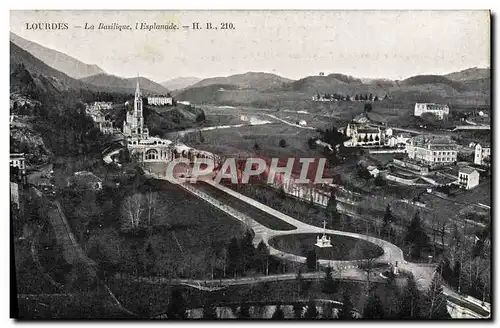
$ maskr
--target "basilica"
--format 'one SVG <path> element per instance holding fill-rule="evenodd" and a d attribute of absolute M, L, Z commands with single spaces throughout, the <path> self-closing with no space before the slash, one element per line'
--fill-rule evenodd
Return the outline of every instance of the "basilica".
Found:
<path fill-rule="evenodd" d="M 123 133 L 125 137 L 126 146 L 132 156 L 137 156 L 139 161 L 144 162 L 167 162 L 180 157 L 185 157 L 193 161 L 195 157 L 202 158 L 216 158 L 214 154 L 204 151 L 200 151 L 180 143 L 174 143 L 170 140 L 157 137 L 150 137 L 148 128 L 144 124 L 142 95 L 138 79 L 137 82 L 133 108 L 127 108 L 126 119 L 123 124 Z"/>

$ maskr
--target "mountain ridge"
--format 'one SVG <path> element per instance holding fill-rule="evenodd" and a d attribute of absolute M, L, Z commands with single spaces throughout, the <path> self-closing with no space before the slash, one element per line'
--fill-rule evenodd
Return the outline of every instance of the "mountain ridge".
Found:
<path fill-rule="evenodd" d="M 79 79 L 83 77 L 103 73 L 105 71 L 95 64 L 87 64 L 67 54 L 44 46 L 35 42 L 23 38 L 10 31 L 10 41 L 17 45 L 19 47 L 28 52 L 49 66 L 64 73 L 72 78 Z"/>

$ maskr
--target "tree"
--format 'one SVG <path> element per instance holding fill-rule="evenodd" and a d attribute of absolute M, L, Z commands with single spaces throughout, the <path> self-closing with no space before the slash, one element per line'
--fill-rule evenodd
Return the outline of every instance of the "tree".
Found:
<path fill-rule="evenodd" d="M 405 243 L 410 249 L 410 256 L 413 258 L 420 258 L 422 249 L 429 244 L 429 238 L 426 233 L 422 225 L 419 212 L 417 211 L 414 216 L 408 228 L 407 234 L 405 239 Z"/>
<path fill-rule="evenodd" d="M 381 229 L 383 237 L 387 237 L 390 242 L 391 239 L 391 235 L 392 223 L 394 219 L 390 206 L 390 204 L 387 204 L 385 213 L 383 219 L 382 229 Z"/>
<path fill-rule="evenodd" d="M 447 309 L 447 300 L 443 293 L 443 289 L 441 283 L 441 276 L 439 272 L 435 272 L 428 291 L 426 295 L 426 302 L 429 312 L 427 317 L 430 319 L 450 319 L 451 317 Z"/>
<path fill-rule="evenodd" d="M 128 196 L 122 201 L 121 212 L 122 223 L 121 226 L 122 230 L 127 231 L 137 230 L 141 226 L 142 215 L 144 210 L 142 205 L 143 201 L 143 195 L 139 193 L 135 193 L 134 195 Z"/>
<path fill-rule="evenodd" d="M 285 318 L 283 310 L 281 309 L 281 305 L 278 304 L 278 305 L 275 310 L 272 316 L 272 319 L 275 320 L 283 320 Z"/>
<path fill-rule="evenodd" d="M 238 319 L 248 319 L 251 317 L 250 314 L 250 308 L 248 304 L 244 303 L 240 306 L 240 309 L 238 315 Z"/>
<path fill-rule="evenodd" d="M 366 133 L 363 139 L 363 142 L 367 143 L 369 141 L 368 136 Z"/>
<path fill-rule="evenodd" d="M 322 291 L 327 294 L 332 294 L 336 292 L 337 288 L 336 284 L 332 276 L 332 271 L 330 266 L 326 267 L 325 276 L 322 287 Z"/>
<path fill-rule="evenodd" d="M 384 309 L 382 305 L 382 303 L 378 295 L 373 292 L 372 292 L 368 298 L 363 312 L 363 318 L 368 319 L 383 319 L 384 317 Z"/>
<path fill-rule="evenodd" d="M 255 141 L 254 147 L 253 147 L 255 151 L 261 150 L 260 149 L 260 145 L 256 142 Z"/>
<path fill-rule="evenodd" d="M 238 241 L 235 236 L 233 237 L 230 242 L 227 248 L 227 254 L 228 254 L 227 258 L 228 264 L 227 263 L 228 271 L 234 274 L 234 277 L 236 277 L 239 268 L 239 264 L 240 258 L 241 253 Z"/>
<path fill-rule="evenodd" d="M 386 181 L 380 174 L 376 176 L 374 180 L 374 184 L 377 186 L 384 186 L 386 185 Z"/>
<path fill-rule="evenodd" d="M 243 265 L 242 269 L 244 273 L 248 267 L 252 267 L 253 265 L 253 261 L 255 258 L 255 249 L 253 245 L 253 236 L 251 232 L 247 231 L 244 236 L 241 242 L 240 250 L 241 254 L 241 260 Z"/>
<path fill-rule="evenodd" d="M 379 99 L 377 95 L 375 95 L 374 100 L 375 101 L 379 101 Z"/>
<path fill-rule="evenodd" d="M 294 303 L 293 306 L 294 318 L 297 319 L 301 319 L 302 317 L 303 308 L 302 307 L 300 304 L 301 303 Z"/>
<path fill-rule="evenodd" d="M 84 236 L 86 231 L 91 222 L 93 222 L 100 214 L 100 210 L 97 204 L 96 198 L 93 192 L 85 192 L 82 196 L 81 201 L 75 208 L 74 213 L 78 220 L 79 225 L 80 239 L 80 243 L 85 243 Z"/>
<path fill-rule="evenodd" d="M 311 137 L 308 140 L 308 145 L 310 149 L 316 149 L 317 147 L 316 140 L 318 139 Z"/>
<path fill-rule="evenodd" d="M 269 269 L 268 270 L 269 265 L 269 255 L 270 257 L 269 249 L 262 239 L 259 243 L 255 252 L 255 263 L 260 273 L 265 273 L 267 276 Z"/>
<path fill-rule="evenodd" d="M 314 300 L 310 299 L 307 305 L 306 310 L 304 315 L 304 319 L 315 319 L 318 317 L 318 313 L 319 314 L 315 304 Z"/>
<path fill-rule="evenodd" d="M 354 319 L 353 307 L 349 296 L 346 291 L 343 294 L 342 301 L 342 305 L 338 313 L 338 318 L 342 320 L 347 320 Z"/>
<path fill-rule="evenodd" d="M 331 220 L 331 222 L 333 226 L 333 221 L 338 219 L 339 218 L 339 214 L 337 208 L 336 192 L 335 189 L 332 189 L 330 195 L 326 208 L 325 213 L 327 217 Z"/>
<path fill-rule="evenodd" d="M 181 290 L 177 289 L 173 289 L 171 295 L 170 300 L 167 306 L 167 310 L 166 314 L 169 319 L 183 319 L 187 318 L 187 309 L 184 298 L 183 298 Z"/>
<path fill-rule="evenodd" d="M 359 101 L 360 100 L 359 95 L 360 94 L 356 94 L 355 97 L 355 101 Z"/>
<path fill-rule="evenodd" d="M 374 141 L 373 136 L 371 133 L 369 137 L 369 142 L 373 142 Z"/>
<path fill-rule="evenodd" d="M 315 271 L 317 266 L 317 256 L 316 252 L 314 248 L 311 248 L 308 253 L 306 259 L 306 266 L 309 272 L 314 271 Z"/>
<path fill-rule="evenodd" d="M 281 147 L 285 148 L 287 145 L 286 141 L 285 139 L 281 139 L 279 142 L 280 147 Z"/>
<path fill-rule="evenodd" d="M 402 293 L 402 298 L 400 302 L 400 306 L 398 318 L 402 319 L 418 319 L 420 316 L 420 299 L 419 292 L 414 278 L 412 275 L 407 279 L 407 283 Z"/>
<path fill-rule="evenodd" d="M 216 305 L 209 301 L 206 301 L 203 306 L 203 319 L 217 319 L 217 309 Z"/>

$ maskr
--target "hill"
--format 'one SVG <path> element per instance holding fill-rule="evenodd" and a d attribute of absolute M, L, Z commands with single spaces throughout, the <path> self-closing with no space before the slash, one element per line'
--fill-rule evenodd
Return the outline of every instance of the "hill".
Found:
<path fill-rule="evenodd" d="M 161 85 L 167 89 L 172 90 L 177 90 L 184 89 L 193 85 L 202 80 L 201 78 L 193 77 L 178 77 L 160 83 Z"/>
<path fill-rule="evenodd" d="M 308 94 L 312 96 L 317 93 L 338 93 L 352 95 L 356 93 L 373 93 L 375 94 L 378 88 L 377 85 L 365 84 L 358 78 L 341 74 L 331 74 L 327 76 L 309 76 L 294 82 L 288 83 L 283 90 L 295 91 Z"/>
<path fill-rule="evenodd" d="M 242 74 L 238 74 L 225 77 L 216 77 L 204 79 L 191 86 L 192 88 L 196 88 L 214 85 L 234 85 L 241 89 L 253 89 L 261 91 L 277 88 L 281 88 L 284 84 L 292 82 L 292 80 L 270 73 L 256 72 L 249 72 Z"/>
<path fill-rule="evenodd" d="M 442 84 L 448 86 L 458 92 L 467 90 L 466 86 L 462 82 L 453 81 L 443 76 L 437 75 L 417 75 L 404 80 L 399 82 L 399 86 L 408 86 L 431 85 L 435 85 Z"/>
<path fill-rule="evenodd" d="M 31 78 L 40 86 L 50 87 L 54 87 L 58 90 L 79 89 L 83 88 L 90 89 L 98 89 L 79 80 L 74 79 L 64 73 L 57 70 L 51 67 L 25 50 L 21 48 L 12 42 L 10 42 L 10 68 L 11 74 L 19 68 L 20 66 L 31 74 Z M 11 83 L 11 88 L 20 85 L 17 83 Z M 50 85 L 46 84 L 49 80 Z"/>
<path fill-rule="evenodd" d="M 87 83 L 100 88 L 100 89 L 115 92 L 131 93 L 132 95 L 135 91 L 137 78 L 124 78 L 112 75 L 106 74 L 96 74 L 98 75 L 88 76 L 79 80 Z M 159 95 L 165 95 L 170 91 L 158 83 L 143 77 L 139 77 L 139 81 L 142 92 L 146 95 L 150 94 Z"/>
<path fill-rule="evenodd" d="M 489 79 L 490 77 L 490 68 L 479 68 L 475 67 L 456 72 L 450 73 L 443 76 L 451 80 L 458 81 L 478 80 L 481 79 Z"/>
<path fill-rule="evenodd" d="M 42 61 L 49 66 L 73 78 L 78 79 L 83 77 L 101 73 L 105 73 L 102 69 L 96 65 L 92 65 L 84 63 L 75 58 L 55 50 L 43 46 L 37 43 L 22 38 L 11 32 L 10 35 L 10 41 L 16 45 Z"/>
<path fill-rule="evenodd" d="M 238 86 L 234 85 L 220 84 L 214 84 L 210 85 L 197 87 L 191 87 L 173 94 L 178 101 L 186 100 L 196 104 L 213 104 L 219 103 L 220 93 L 228 92 L 232 90 L 237 90 Z"/>

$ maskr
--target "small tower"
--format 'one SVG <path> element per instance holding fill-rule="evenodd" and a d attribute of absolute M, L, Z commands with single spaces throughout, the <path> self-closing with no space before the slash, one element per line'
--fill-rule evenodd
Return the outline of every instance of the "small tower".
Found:
<path fill-rule="evenodd" d="M 317 236 L 317 243 L 315 244 L 316 246 L 321 248 L 332 247 L 331 243 L 331 239 L 326 234 L 326 221 L 323 221 L 323 230 L 324 228 L 323 235 L 320 237 L 321 236 Z"/>

